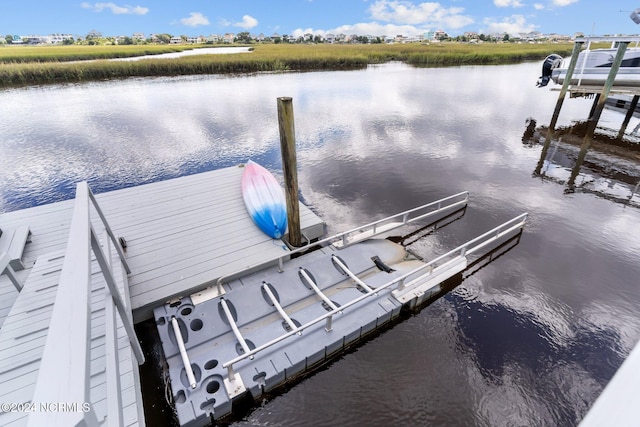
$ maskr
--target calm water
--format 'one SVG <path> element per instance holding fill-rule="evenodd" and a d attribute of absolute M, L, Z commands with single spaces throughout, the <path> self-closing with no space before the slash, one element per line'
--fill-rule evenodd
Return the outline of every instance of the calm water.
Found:
<path fill-rule="evenodd" d="M 72 197 L 74 182 L 87 179 L 96 193 L 233 165 L 251 158 L 276 171 L 280 168 L 276 97 L 293 96 L 297 134 L 301 196 L 336 232 L 464 190 L 471 191 L 471 201 L 463 218 L 409 245 L 413 251 L 428 258 L 446 251 L 526 210 L 531 218 L 520 241 L 506 253 L 466 277 L 460 285 L 428 307 L 275 398 L 265 402 L 236 425 L 458 425 L 463 426 L 576 425 L 640 337 L 640 210 L 631 190 L 639 175 L 637 163 L 621 166 L 605 158 L 584 165 L 576 192 L 567 192 L 562 175 L 571 169 L 572 153 L 561 147 L 547 168 L 548 178 L 533 176 L 542 147 L 522 142 L 529 117 L 541 125 L 548 125 L 558 93 L 535 87 L 539 63 L 512 66 L 418 69 L 390 63 L 360 71 L 220 77 L 155 78 L 0 91 L 0 213 Z M 588 117 L 590 100 L 565 100 L 560 125 Z M 606 112 L 601 123 L 615 127 L 623 117 Z M 626 179 L 611 180 L 611 172 L 622 173 Z"/>

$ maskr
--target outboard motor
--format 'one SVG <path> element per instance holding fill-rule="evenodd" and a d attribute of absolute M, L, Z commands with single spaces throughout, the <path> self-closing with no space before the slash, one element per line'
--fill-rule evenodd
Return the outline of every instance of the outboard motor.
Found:
<path fill-rule="evenodd" d="M 542 67 L 542 74 L 537 83 L 537 87 L 543 87 L 547 85 L 551 77 L 552 72 L 555 68 L 559 67 L 562 62 L 563 58 L 556 54 L 551 54 L 545 58 Z"/>

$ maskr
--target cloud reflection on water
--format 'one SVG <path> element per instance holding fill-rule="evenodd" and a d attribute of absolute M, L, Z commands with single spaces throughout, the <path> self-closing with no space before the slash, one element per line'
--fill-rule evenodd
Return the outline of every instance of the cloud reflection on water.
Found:
<path fill-rule="evenodd" d="M 564 195 L 561 186 L 530 177 L 540 151 L 522 145 L 521 135 L 527 118 L 533 116 L 541 123 L 549 122 L 556 95 L 534 88 L 539 65 L 415 69 L 395 63 L 352 72 L 289 73 L 234 77 L 208 76 L 142 79 L 0 91 L 0 115 L 13 119 L 0 122 L 0 212 L 72 197 L 73 183 L 86 178 L 99 192 L 234 165 L 252 158 L 277 172 L 280 166 L 276 97 L 293 96 L 302 197 L 337 232 L 464 190 L 472 191 L 466 216 L 411 246 L 427 259 L 450 249 L 526 210 L 531 218 L 520 243 L 506 255 L 469 277 L 451 294 L 301 385 L 284 400 L 275 400 L 253 416 L 269 423 L 298 424 L 303 421 L 322 423 L 330 414 L 347 413 L 346 424 L 358 422 L 472 424 L 570 424 L 579 419 L 640 333 L 637 317 L 640 301 L 635 288 L 639 274 L 640 213 L 585 194 Z M 573 99 L 564 105 L 561 123 L 587 115 L 591 102 Z M 357 406 L 347 397 L 361 396 Z"/>

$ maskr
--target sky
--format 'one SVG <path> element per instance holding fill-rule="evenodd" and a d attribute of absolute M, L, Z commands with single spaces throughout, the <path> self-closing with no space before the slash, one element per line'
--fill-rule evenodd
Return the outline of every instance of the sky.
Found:
<path fill-rule="evenodd" d="M 429 30 L 445 30 L 450 36 L 462 35 L 466 32 L 491 33 L 524 33 L 533 31 L 571 35 L 579 32 L 590 35 L 640 34 L 640 27 L 629 18 L 630 13 L 640 7 L 640 0 L 444 0 L 437 2 L 414 0 L 135 0 L 116 0 L 112 2 L 97 2 L 77 0 L 31 1 L 0 0 L 0 35 L 43 35 L 62 33 L 85 37 L 92 29 L 108 36 L 161 33 L 192 36 L 246 32 L 268 36 L 275 33 L 297 37 L 305 33 L 317 35 L 333 34 L 384 35 L 398 35 L 413 36 Z"/>

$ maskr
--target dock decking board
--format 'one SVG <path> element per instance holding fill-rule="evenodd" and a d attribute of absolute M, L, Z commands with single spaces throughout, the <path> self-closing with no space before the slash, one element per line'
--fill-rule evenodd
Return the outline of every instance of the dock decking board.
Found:
<path fill-rule="evenodd" d="M 46 342 L 62 264 L 64 260 L 64 250 L 56 253 L 43 255 L 37 260 L 23 289 L 13 305 L 0 332 L 0 401 L 19 403 L 31 401 L 39 372 L 39 366 Z M 104 291 L 105 283 L 101 274 L 96 274 L 98 266 L 94 258 L 92 262 L 91 292 L 90 391 L 90 401 L 100 423 L 106 425 L 106 367 Z M 141 402 L 137 364 L 133 357 L 130 344 L 120 318 L 117 315 L 117 325 L 116 329 L 125 425 L 137 425 L 145 422 L 140 410 Z M 27 412 L 0 413 L 0 425 L 24 425 L 27 420 Z M 120 263 L 112 266 L 120 292 L 126 292 L 126 287 Z"/>
<path fill-rule="evenodd" d="M 284 254 L 287 248 L 282 241 L 271 239 L 260 231 L 247 214 L 242 197 L 240 183 L 243 168 L 234 167 L 98 194 L 96 199 L 115 235 L 127 239 L 125 255 L 132 272 L 126 277 L 120 265 L 114 266 L 114 275 L 130 303 L 135 319 L 139 321 L 151 316 L 153 308 L 176 296 L 189 294 L 213 284 L 217 278 Z M 0 227 L 29 226 L 32 233 L 31 242 L 26 245 L 23 256 L 26 269 L 16 273 L 25 286 L 20 295 L 5 274 L 0 277 L 0 402 L 28 402 L 32 397 L 53 309 L 75 201 L 67 200 L 0 215 Z M 91 369 L 90 394 L 93 407 L 101 424 L 106 423 L 106 347 L 104 297 L 104 281 L 94 258 L 92 268 L 90 365 Z M 135 425 L 144 420 L 139 383 L 139 373 L 121 319 L 117 316 L 117 336 L 124 418 L 125 425 Z M 301 203 L 300 221 L 303 232 L 311 239 L 319 238 L 323 231 L 324 223 Z M 25 413 L 0 414 L 0 425 L 23 425 L 27 419 Z M 92 206 L 91 220 L 94 228 L 102 240 L 104 226 Z"/>

